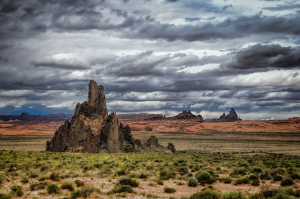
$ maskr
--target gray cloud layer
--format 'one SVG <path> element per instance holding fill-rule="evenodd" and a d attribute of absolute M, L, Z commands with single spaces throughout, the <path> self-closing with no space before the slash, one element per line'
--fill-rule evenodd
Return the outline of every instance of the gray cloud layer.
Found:
<path fill-rule="evenodd" d="M 11 114 L 26 111 L 36 113 L 73 112 L 75 103 L 86 100 L 87 82 L 92 79 L 105 86 L 109 110 L 121 112 L 158 112 L 166 114 L 175 114 L 183 109 L 191 109 L 197 114 L 202 113 L 205 118 L 216 117 L 234 106 L 242 118 L 249 119 L 272 118 L 277 112 L 277 119 L 300 115 L 300 106 L 299 102 L 300 80 L 299 72 L 300 58 L 299 36 L 300 32 L 298 4 L 291 5 L 280 1 L 265 1 L 266 5 L 256 1 L 258 9 L 243 13 L 244 7 L 250 6 L 239 2 L 209 1 L 139 1 L 135 0 L 125 1 L 118 0 L 106 1 L 33 0 L 15 1 L 0 1 L 0 99 L 0 114 Z M 273 11 L 284 12 L 273 16 Z"/>

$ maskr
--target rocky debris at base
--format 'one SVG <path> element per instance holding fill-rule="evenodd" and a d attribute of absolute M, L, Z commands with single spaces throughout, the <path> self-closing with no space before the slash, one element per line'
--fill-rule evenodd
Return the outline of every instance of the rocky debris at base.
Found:
<path fill-rule="evenodd" d="M 172 152 L 176 151 L 174 145 L 166 147 L 159 145 L 156 136 L 151 136 L 147 142 L 143 144 L 141 144 L 140 140 L 134 139 L 131 133 L 129 126 L 124 126 L 118 120 L 115 112 L 108 115 L 103 85 L 98 86 L 95 81 L 91 80 L 89 84 L 88 101 L 76 104 L 75 112 L 71 121 L 66 121 L 55 133 L 53 138 L 46 143 L 46 151 L 64 152 L 62 151 L 87 152 L 97 153 L 102 152 L 128 152 L 149 151 Z"/>

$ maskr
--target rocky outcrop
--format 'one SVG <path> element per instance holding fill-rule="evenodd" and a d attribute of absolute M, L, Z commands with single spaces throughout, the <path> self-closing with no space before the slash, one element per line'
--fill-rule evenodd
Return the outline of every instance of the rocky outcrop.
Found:
<path fill-rule="evenodd" d="M 194 120 L 202 122 L 204 121 L 201 115 L 194 115 L 193 112 L 192 114 L 190 110 L 183 110 L 182 113 L 179 114 L 175 116 L 171 117 L 171 119 L 179 119 L 190 120 Z"/>
<path fill-rule="evenodd" d="M 60 152 L 64 151 L 87 152 L 91 152 L 95 153 L 102 152 L 124 152 L 147 151 L 171 151 L 171 150 L 158 144 L 158 142 L 154 145 L 147 142 L 143 144 L 138 140 L 134 139 L 131 133 L 129 126 L 124 126 L 118 120 L 115 112 L 108 115 L 103 85 L 98 86 L 95 81 L 91 80 L 89 84 L 88 101 L 76 105 L 75 111 L 71 121 L 67 121 L 55 132 L 54 136 L 46 145 L 46 150 Z M 150 139 L 157 139 L 154 136 Z"/>
<path fill-rule="evenodd" d="M 230 113 L 226 115 L 225 113 L 222 114 L 219 119 L 221 121 L 235 121 L 240 120 L 237 114 L 234 109 L 235 108 L 230 108 L 232 109 L 228 112 Z"/>
<path fill-rule="evenodd" d="M 144 144 L 145 151 L 156 151 L 161 152 L 161 151 L 165 152 L 169 152 L 176 153 L 176 150 L 173 144 L 174 143 L 168 143 L 168 147 L 165 147 L 159 144 L 158 139 L 154 136 L 150 136 L 150 137 Z"/>

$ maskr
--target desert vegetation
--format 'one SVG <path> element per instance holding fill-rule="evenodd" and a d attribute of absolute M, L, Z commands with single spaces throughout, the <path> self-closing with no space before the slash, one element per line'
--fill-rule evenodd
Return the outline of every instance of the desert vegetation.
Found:
<path fill-rule="evenodd" d="M 277 198 L 295 198 L 300 197 L 300 156 L 274 155 L 244 155 L 222 154 L 201 154 L 193 152 L 181 152 L 176 154 L 154 153 L 120 153 L 112 154 L 102 153 L 98 154 L 82 153 L 60 153 L 32 151 L 1 150 L 0 155 L 0 198 L 12 198 L 16 197 L 29 198 L 145 198 L 193 198 L 236 199 Z"/>

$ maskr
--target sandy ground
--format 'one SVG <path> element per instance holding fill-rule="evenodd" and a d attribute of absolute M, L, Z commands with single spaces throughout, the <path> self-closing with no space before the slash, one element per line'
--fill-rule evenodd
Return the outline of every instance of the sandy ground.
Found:
<path fill-rule="evenodd" d="M 160 121 L 151 121 L 125 122 L 131 127 L 134 138 L 145 140 L 151 135 L 157 136 L 161 144 L 165 145 L 169 142 L 173 142 L 175 146 L 178 150 L 186 150 L 197 151 L 201 153 L 220 153 L 243 154 L 278 153 L 284 154 L 295 155 L 300 155 L 300 118 L 294 118 L 289 120 L 273 121 L 249 121 L 202 123 L 191 121 L 180 120 Z M 64 122 L 37 122 L 33 121 L 26 123 L 19 121 L 12 121 L 6 122 L 0 121 L 0 150 L 27 150 L 44 151 L 46 141 L 50 140 L 56 130 Z M 134 189 L 137 194 L 126 194 L 126 198 L 148 198 L 142 193 L 151 193 L 162 198 L 176 198 L 187 197 L 197 192 L 206 188 L 200 185 L 196 187 L 188 187 L 185 181 L 182 181 L 183 185 L 178 185 L 179 180 L 172 180 L 164 181 L 164 185 L 159 185 L 154 181 L 148 180 L 146 181 L 140 180 L 140 186 Z M 114 187 L 115 180 L 104 178 L 80 177 L 86 184 L 99 189 L 105 193 Z M 248 185 L 242 185 L 226 184 L 217 182 L 212 185 L 223 192 L 234 190 L 240 190 L 246 193 L 252 194 L 260 191 L 260 187 L 255 187 Z M 63 190 L 61 196 L 53 196 L 45 195 L 41 197 L 40 191 L 33 191 L 27 198 L 31 198 L 34 196 L 41 198 L 60 198 L 64 195 L 69 196 L 70 192 Z M 172 194 L 164 193 L 164 186 L 176 188 L 176 192 Z M 1 190 L 9 189 L 11 183 L 5 181 Z M 300 189 L 300 182 L 298 179 L 294 187 Z M 110 198 L 110 196 L 101 194 L 101 198 Z M 272 183 L 272 186 L 277 187 L 279 183 Z M 24 189 L 29 189 L 28 185 L 24 185 Z"/>
<path fill-rule="evenodd" d="M 300 118 L 293 118 L 286 120 L 262 121 L 242 121 L 244 120 L 232 122 L 201 122 L 185 120 L 168 120 L 140 121 L 136 122 L 132 121 L 124 121 L 124 125 L 129 125 L 133 131 L 146 131 L 149 129 L 156 132 L 204 132 L 202 133 L 209 132 L 261 132 L 259 133 L 266 132 L 300 132 Z"/>
<path fill-rule="evenodd" d="M 5 122 L 1 121 L 0 124 L 0 135 L 7 136 L 27 136 L 48 135 L 54 135 L 55 130 L 59 128 L 63 123 L 64 122 L 48 122 L 32 121 L 28 122 L 16 121 L 11 121 L 13 120 Z"/>
<path fill-rule="evenodd" d="M 132 121 L 125 121 L 119 120 L 126 125 L 129 125 L 132 131 L 140 131 L 163 132 L 174 132 L 197 133 L 202 133 L 227 132 L 231 133 L 235 132 L 258 133 L 272 133 L 270 132 L 279 133 L 290 133 L 294 132 L 296 133 L 300 132 L 300 118 L 293 118 L 286 120 L 262 121 L 247 121 L 223 122 L 201 122 L 185 120 L 176 120 Z M 53 135 L 56 129 L 64 123 L 62 122 L 44 122 L 32 121 L 28 122 L 16 121 L 7 121 L 9 122 L 0 121 L 0 135 Z"/>

